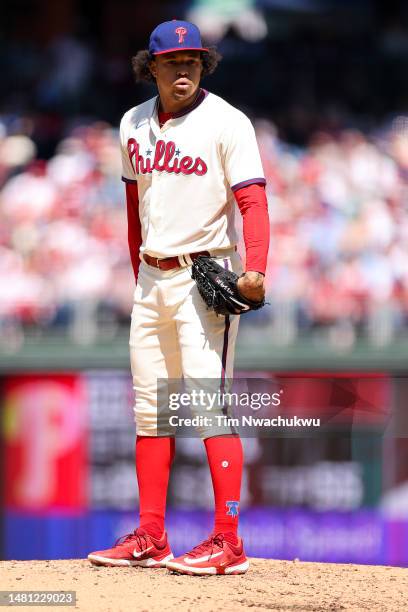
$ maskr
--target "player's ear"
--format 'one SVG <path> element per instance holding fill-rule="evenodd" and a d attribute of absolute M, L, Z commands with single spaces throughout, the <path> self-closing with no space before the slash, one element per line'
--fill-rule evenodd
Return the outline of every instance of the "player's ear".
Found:
<path fill-rule="evenodd" d="M 200 56 L 200 62 L 201 68 L 200 77 L 203 77 L 205 74 L 204 54 L 201 51 Z"/>
<path fill-rule="evenodd" d="M 156 79 L 157 75 L 157 67 L 155 59 L 153 59 L 148 63 L 148 67 L 153 77 Z"/>

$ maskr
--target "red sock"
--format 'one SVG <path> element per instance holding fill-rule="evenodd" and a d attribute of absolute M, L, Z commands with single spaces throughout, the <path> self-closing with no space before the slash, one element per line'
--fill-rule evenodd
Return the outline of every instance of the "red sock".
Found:
<path fill-rule="evenodd" d="M 174 458 L 175 446 L 175 440 L 171 437 L 158 437 L 136 436 L 136 470 L 139 489 L 140 509 L 140 527 L 144 527 L 152 537 L 160 537 L 164 530 L 164 523 L 167 491 L 171 464 Z"/>
<path fill-rule="evenodd" d="M 232 534 L 236 537 L 238 526 L 238 520 L 240 493 L 243 464 L 243 457 L 242 444 L 240 438 L 235 436 L 219 436 L 217 437 L 208 438 L 204 441 L 214 489 L 215 507 L 215 518 L 214 533 Z"/>

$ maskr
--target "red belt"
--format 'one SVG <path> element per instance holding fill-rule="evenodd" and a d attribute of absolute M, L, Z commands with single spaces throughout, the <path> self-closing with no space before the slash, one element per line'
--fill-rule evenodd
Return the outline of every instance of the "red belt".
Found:
<path fill-rule="evenodd" d="M 145 253 L 143 255 L 143 259 L 147 264 L 151 266 L 159 269 L 163 271 L 167 271 L 178 268 L 182 267 L 179 260 L 179 257 L 177 256 L 165 258 L 159 258 L 153 257 Z M 201 251 L 199 252 L 191 253 L 187 256 L 192 260 L 196 259 L 200 255 L 206 256 L 210 256 L 210 253 L 207 251 Z M 186 265 L 188 265 L 188 261 L 185 260 Z M 180 257 L 183 259 L 183 256 Z"/>

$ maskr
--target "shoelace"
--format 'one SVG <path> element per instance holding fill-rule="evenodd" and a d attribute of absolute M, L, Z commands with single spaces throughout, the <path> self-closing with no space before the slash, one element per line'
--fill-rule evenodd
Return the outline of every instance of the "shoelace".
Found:
<path fill-rule="evenodd" d="M 195 557 L 199 556 L 203 552 L 204 552 L 210 547 L 211 552 L 210 553 L 210 557 L 213 553 L 214 547 L 217 546 L 223 549 L 224 537 L 222 533 L 219 533 L 212 536 L 200 544 L 195 547 L 189 552 L 189 556 Z"/>
<path fill-rule="evenodd" d="M 137 528 L 132 532 L 121 537 L 117 539 L 114 546 L 120 546 L 130 542 L 130 541 L 135 540 L 138 548 L 141 551 L 145 550 L 148 546 L 147 533 L 139 528 Z"/>

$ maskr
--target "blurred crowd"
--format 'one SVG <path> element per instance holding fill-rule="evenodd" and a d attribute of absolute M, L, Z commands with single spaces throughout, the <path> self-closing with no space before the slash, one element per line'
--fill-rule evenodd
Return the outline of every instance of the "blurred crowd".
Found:
<path fill-rule="evenodd" d="M 333 343 L 351 345 L 358 335 L 365 335 L 377 344 L 388 344 L 407 322 L 408 308 L 408 117 L 400 116 L 375 133 L 368 135 L 353 129 L 342 130 L 335 135 L 322 132 L 314 133 L 308 146 L 300 151 L 279 141 L 273 126 L 266 122 L 257 122 L 257 134 L 267 178 L 272 241 L 270 251 L 268 273 L 268 291 L 273 307 L 276 331 L 282 342 L 291 342 L 299 331 L 321 327 L 329 330 Z"/>
<path fill-rule="evenodd" d="M 400 116 L 370 135 L 351 129 L 336 132 L 315 132 L 306 147 L 300 148 L 281 141 L 273 123 L 263 119 L 254 120 L 266 177 L 271 227 L 271 243 L 267 276 L 267 294 L 271 306 L 246 319 L 247 323 L 269 328 L 270 338 L 289 345 L 300 333 L 328 333 L 335 344 L 352 344 L 358 335 L 367 335 L 376 343 L 387 344 L 401 331 L 408 321 L 408 118 Z M 0 329 L 17 326 L 25 332 L 69 330 L 79 342 L 93 341 L 98 334 L 114 333 L 128 323 L 134 283 L 128 255 L 126 218 L 117 129 L 106 123 L 75 126 L 60 142 L 53 156 L 46 161 L 38 158 L 34 141 L 22 133 L 10 133 L 5 124 L 0 124 Z"/>
<path fill-rule="evenodd" d="M 77 340 L 93 339 L 98 321 L 116 325 L 128 319 L 134 281 L 130 270 L 127 242 L 127 228 L 122 184 L 117 130 L 106 124 L 94 124 L 76 128 L 60 142 L 55 154 L 47 162 L 36 158 L 35 146 L 29 137 L 20 135 L 3 136 L 0 142 L 0 175 L 3 182 L 0 193 L 0 317 L 5 326 L 18 320 L 27 328 L 75 328 L 81 335 Z M 80 328 L 74 327 L 78 321 L 83 323 Z"/>

